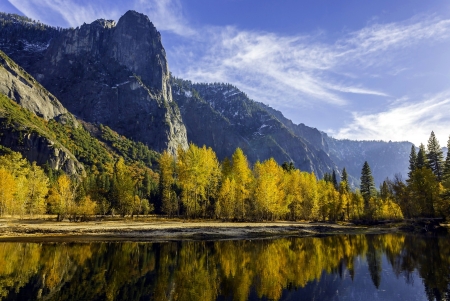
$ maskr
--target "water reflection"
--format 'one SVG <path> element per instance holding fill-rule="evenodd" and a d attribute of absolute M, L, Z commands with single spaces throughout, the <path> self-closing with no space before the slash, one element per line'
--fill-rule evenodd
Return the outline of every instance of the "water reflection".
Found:
<path fill-rule="evenodd" d="M 163 243 L 53 243 L 0 243 L 0 299 L 5 300 L 216 300 L 251 300 L 255 299 L 288 300 L 364 300 L 372 299 L 387 300 L 448 300 L 450 296 L 450 241 L 448 237 L 427 237 L 396 235 L 349 235 L 314 238 L 287 238 L 275 240 L 195 242 L 190 241 Z"/>

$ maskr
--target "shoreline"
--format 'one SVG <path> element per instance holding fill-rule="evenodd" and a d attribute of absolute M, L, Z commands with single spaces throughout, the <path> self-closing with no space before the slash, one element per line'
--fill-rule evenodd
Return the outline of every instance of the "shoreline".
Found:
<path fill-rule="evenodd" d="M 84 241 L 88 242 L 97 241 L 143 241 L 148 242 L 190 240 L 214 240 L 247 239 L 288 237 L 301 237 L 331 235 L 364 234 L 408 233 L 399 227 L 399 223 L 386 225 L 368 226 L 363 226 L 348 224 L 279 221 L 273 222 L 228 222 L 203 220 L 155 219 L 139 219 L 126 219 L 80 222 L 71 222 L 65 221 L 61 222 L 41 220 L 0 219 L 0 242 L 63 242 Z"/>

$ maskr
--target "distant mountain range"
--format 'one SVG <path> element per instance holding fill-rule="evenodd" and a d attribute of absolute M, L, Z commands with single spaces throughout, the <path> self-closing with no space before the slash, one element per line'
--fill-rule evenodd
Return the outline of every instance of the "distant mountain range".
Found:
<path fill-rule="evenodd" d="M 171 76 L 160 34 L 146 15 L 129 10 L 117 21 L 99 20 L 70 29 L 55 28 L 17 15 L 0 13 L 0 49 L 5 53 L 2 65 L 0 80 L 0 93 L 44 119 L 62 120 L 68 118 L 94 135 L 93 129 L 105 124 L 116 132 L 153 150 L 160 152 L 166 149 L 174 153 L 178 146 L 187 147 L 188 142 L 212 147 L 220 159 L 231 156 L 237 147 L 242 148 L 251 163 L 273 157 L 278 163 L 291 162 L 299 169 L 315 173 L 319 178 L 334 170 L 339 174 L 345 166 L 354 187 L 358 186 L 363 161 L 368 161 L 377 184 L 397 173 L 406 175 L 411 142 L 356 141 L 335 139 L 320 131 L 302 124 L 295 124 L 280 112 L 262 103 L 254 101 L 236 87 L 225 83 L 195 83 Z M 68 149 L 67 156 L 73 158 L 77 167 L 79 160 Z M 1 142 L 8 147 L 12 145 L 5 142 L 5 132 Z M 30 159 L 36 158 L 23 152 Z M 61 169 L 61 163 L 53 166 Z M 36 147 L 32 152 L 40 153 Z M 82 165 L 71 171 L 82 169 Z"/>

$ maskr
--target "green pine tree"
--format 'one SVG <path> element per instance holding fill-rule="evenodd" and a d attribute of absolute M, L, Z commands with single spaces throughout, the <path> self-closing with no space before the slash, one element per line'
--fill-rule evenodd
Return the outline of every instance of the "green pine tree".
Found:
<path fill-rule="evenodd" d="M 362 197 L 363 195 L 365 209 L 368 210 L 369 206 L 370 198 L 376 196 L 376 191 L 374 181 L 370 167 L 367 161 L 365 161 L 362 170 L 361 175 L 361 179 L 360 190 Z"/>
<path fill-rule="evenodd" d="M 341 186 L 344 185 L 343 189 L 347 192 L 351 191 L 350 190 L 349 182 L 348 177 L 348 173 L 346 171 L 345 167 L 344 167 L 342 172 L 340 184 Z"/>
<path fill-rule="evenodd" d="M 337 177 L 336 176 L 335 170 L 333 170 L 331 178 L 333 184 L 336 190 L 338 189 Z"/>
<path fill-rule="evenodd" d="M 412 174 L 416 168 L 417 162 L 417 157 L 416 150 L 414 145 L 412 145 L 411 148 L 411 150 L 409 158 L 409 168 L 408 177 L 411 179 Z"/>
<path fill-rule="evenodd" d="M 442 181 L 443 173 L 443 166 L 444 164 L 443 159 L 443 155 L 442 150 L 437 139 L 436 138 L 434 133 L 432 130 L 430 137 L 428 141 L 427 147 L 428 151 L 427 156 L 429 166 L 435 175 L 438 181 Z"/>
<path fill-rule="evenodd" d="M 428 160 L 426 155 L 425 146 L 421 143 L 420 147 L 419 145 L 419 150 L 417 156 L 416 165 L 416 169 L 420 169 L 429 167 Z"/>

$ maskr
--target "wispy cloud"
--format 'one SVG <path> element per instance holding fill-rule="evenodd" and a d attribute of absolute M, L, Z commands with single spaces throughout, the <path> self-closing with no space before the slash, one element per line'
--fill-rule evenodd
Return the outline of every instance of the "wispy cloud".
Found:
<path fill-rule="evenodd" d="M 138 11 L 147 15 L 158 29 L 164 31 L 170 31 L 182 36 L 190 36 L 195 34 L 195 30 L 190 27 L 182 12 L 182 8 L 179 0 L 129 0 L 118 3 L 107 0 L 88 1 L 84 0 L 8 0 L 11 4 L 28 17 L 50 24 L 61 23 L 57 25 L 64 26 L 76 27 L 85 23 L 89 23 L 97 19 L 101 18 L 117 20 L 124 14 L 123 8 L 132 9 Z"/>
<path fill-rule="evenodd" d="M 364 80 L 357 76 L 349 76 L 349 74 L 365 74 L 366 78 L 383 77 L 379 73 L 389 74 L 388 70 L 395 70 L 396 75 L 407 69 L 394 63 L 398 56 L 398 51 L 413 47 L 423 42 L 439 41 L 450 37 L 450 20 L 444 20 L 434 17 L 421 17 L 397 23 L 381 24 L 374 24 L 355 32 L 350 32 L 332 43 L 322 43 L 322 36 L 306 35 L 284 36 L 266 32 L 254 31 L 244 31 L 234 27 L 221 28 L 211 27 L 203 30 L 203 40 L 196 40 L 169 51 L 173 58 L 184 52 L 183 61 L 171 65 L 175 74 L 196 81 L 229 81 L 240 87 L 250 87 L 247 91 L 251 97 L 274 104 L 286 105 L 295 101 L 299 105 L 313 101 L 319 101 L 339 106 L 349 104 L 347 94 L 355 94 L 377 96 L 387 98 L 391 97 L 389 92 L 367 87 Z M 373 69 L 384 64 L 383 71 Z M 199 56 L 187 55 L 193 52 L 202 54 Z M 276 98 L 269 98 L 276 94 Z"/>
<path fill-rule="evenodd" d="M 183 15 L 182 6 L 179 0 L 136 0 L 133 5 L 134 9 L 147 15 L 148 15 L 158 30 L 169 31 L 181 36 L 191 36 L 196 34 L 196 32 L 189 24 L 189 23 Z"/>
<path fill-rule="evenodd" d="M 337 138 L 345 138 L 361 140 L 379 140 L 410 141 L 418 145 L 423 142 L 425 145 L 432 130 L 434 131 L 440 141 L 442 147 L 445 145 L 450 134 L 450 119 L 447 113 L 450 112 L 450 91 L 446 91 L 435 95 L 426 97 L 413 103 L 405 101 L 404 97 L 395 102 L 386 110 L 378 113 L 368 114 L 353 112 L 353 120 L 346 126 L 335 132 L 331 131 L 332 135 Z"/>

